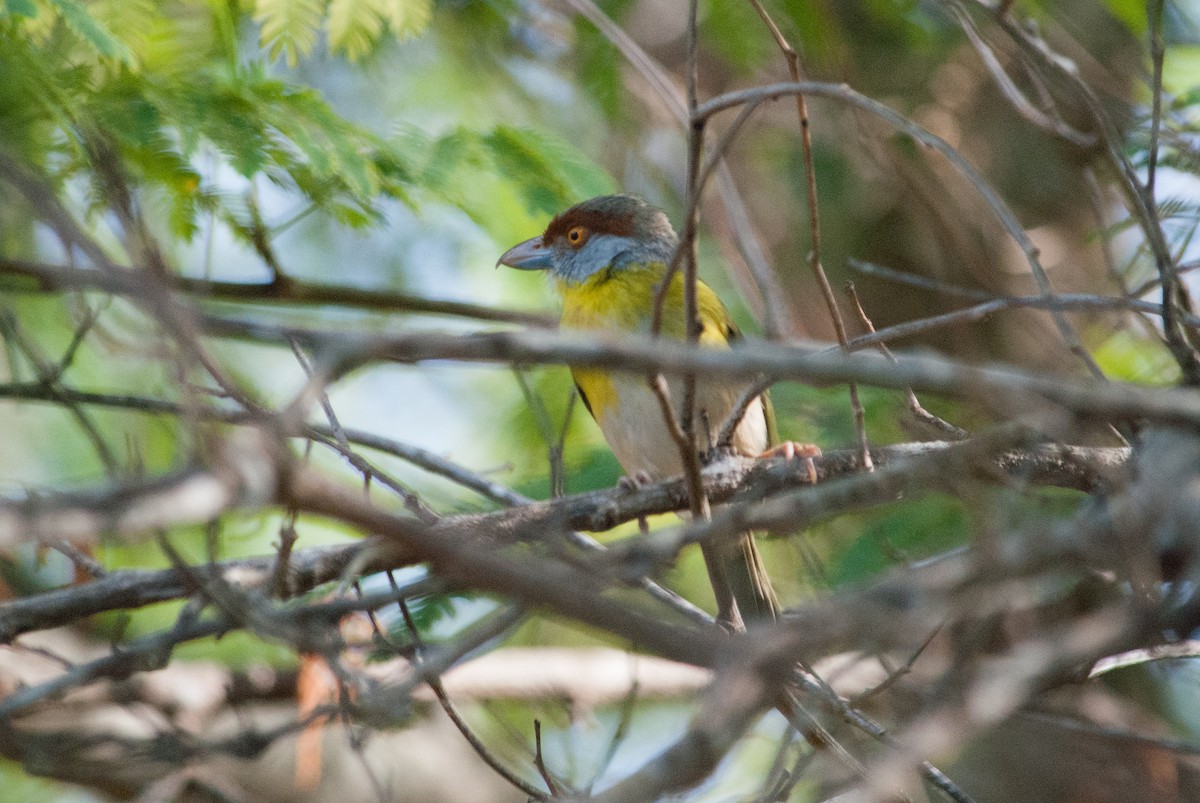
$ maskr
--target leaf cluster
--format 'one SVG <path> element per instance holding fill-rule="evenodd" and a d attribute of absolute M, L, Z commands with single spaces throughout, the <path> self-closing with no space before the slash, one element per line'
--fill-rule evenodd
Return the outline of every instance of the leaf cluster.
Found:
<path fill-rule="evenodd" d="M 277 77 L 266 62 L 243 58 L 235 31 L 246 16 L 227 6 L 189 5 L 169 9 L 152 2 L 83 5 L 69 0 L 41 3 L 10 0 L 0 17 L 0 150 L 39 170 L 55 187 L 81 187 L 93 218 L 107 209 L 114 179 L 131 187 L 176 239 L 192 239 L 210 215 L 261 252 L 265 231 L 254 195 L 263 181 L 301 198 L 301 214 L 317 210 L 345 225 L 359 227 L 379 220 L 381 197 L 413 202 L 413 192 L 453 201 L 484 226 L 497 225 L 504 212 L 551 212 L 582 195 L 612 190 L 611 182 L 562 142 L 529 129 L 502 125 L 481 132 L 460 127 L 438 137 L 407 129 L 387 138 L 345 119 L 314 89 Z M 291 60 L 310 51 L 323 13 L 331 48 L 354 58 L 376 41 L 384 19 L 394 31 L 413 35 L 428 23 L 428 6 L 417 2 L 335 2 L 258 2 L 254 12 L 265 46 Z"/>
<path fill-rule="evenodd" d="M 432 0 L 286 0 L 255 0 L 254 17 L 261 26 L 260 40 L 274 58 L 282 54 L 289 65 L 295 65 L 300 57 L 310 54 L 317 45 L 321 32 L 325 32 L 329 49 L 354 61 L 366 57 L 380 42 L 386 29 L 399 39 L 417 35 L 428 27 L 432 16 Z"/>

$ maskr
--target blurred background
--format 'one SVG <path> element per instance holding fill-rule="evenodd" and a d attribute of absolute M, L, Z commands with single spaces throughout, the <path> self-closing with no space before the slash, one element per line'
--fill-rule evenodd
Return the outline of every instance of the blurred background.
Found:
<path fill-rule="evenodd" d="M 265 283 L 278 271 L 295 280 L 554 316 L 557 302 L 542 277 L 493 267 L 506 247 L 539 233 L 553 214 L 592 195 L 623 191 L 642 195 L 680 222 L 686 189 L 687 135 L 677 116 L 687 73 L 686 8 L 665 0 L 472 2 L 465 0 L 8 1 L 0 5 L 0 149 L 41 176 L 104 246 L 125 257 L 102 163 L 119 164 L 169 268 L 186 278 Z M 1154 68 L 1150 45 L 1157 33 L 1165 50 L 1155 196 L 1172 251 L 1184 273 L 1200 264 L 1196 233 L 1200 195 L 1200 3 L 1165 2 L 1153 31 L 1154 3 L 1089 0 L 1008 3 L 1015 36 L 981 2 L 782 0 L 766 8 L 799 55 L 803 79 L 852 86 L 956 148 L 1025 229 L 1056 292 L 1157 300 L 1154 263 L 1122 200 L 1109 147 L 1144 175 L 1152 140 Z M 1040 293 L 1029 263 L 975 183 L 942 156 L 861 107 L 810 97 L 822 258 L 853 335 L 865 332 L 842 286 L 851 280 L 875 329 L 934 317 L 993 298 Z M 573 392 L 565 369 L 475 367 L 372 365 L 333 385 L 328 396 L 340 423 L 427 450 L 537 499 L 552 494 L 551 464 L 561 449 L 563 494 L 614 486 L 621 472 Z M 701 272 L 751 336 L 835 342 L 832 322 L 807 263 L 812 244 L 803 151 L 794 102 L 784 98 L 761 107 L 727 147 L 728 182 L 705 193 L 700 240 Z M 25 340 L 46 354 L 62 354 L 88 314 L 99 322 L 69 362 L 70 386 L 101 394 L 177 398 L 180 385 L 138 313 L 125 302 L 35 288 L 12 266 L 21 260 L 70 265 L 73 258 L 25 200 L 0 196 L 0 332 L 7 348 L 0 367 L 10 385 L 35 377 Z M 199 446 L 193 428 L 177 417 L 89 407 L 86 428 L 68 407 L 1 397 L 0 490 L 7 496 L 91 486 L 113 477 L 152 476 L 187 463 Z M 1009 309 L 889 340 L 895 349 L 927 349 L 975 364 L 999 361 L 1051 374 L 1169 384 L 1179 377 L 1154 321 L 1103 304 L 1068 316 L 1094 368 L 1074 354 L 1045 310 Z M 616 699 L 588 705 L 464 691 L 469 719 L 505 757 L 528 761 L 531 716 L 543 722 L 546 761 L 581 787 L 621 777 L 682 732 L 691 709 L 677 691 L 633 708 Z M 935 494 L 874 513 L 844 516 L 763 547 L 786 605 L 967 543 L 980 523 L 959 499 Z M 708 0 L 698 7 L 697 93 L 702 101 L 727 91 L 788 80 L 788 65 L 750 3 Z M 344 331 L 474 331 L 511 325 L 355 305 L 249 303 L 197 297 L 203 311 Z M 845 388 L 782 384 L 772 391 L 784 436 L 834 449 L 850 447 L 856 436 Z M 212 352 L 265 405 L 285 405 L 305 383 L 305 372 L 286 348 L 219 339 Z M 1168 727 L 1179 738 L 1198 738 L 1189 661 L 1126 680 L 1103 705 L 1138 707 L 1140 718 L 1186 709 Z M 386 786 L 437 759 L 468 768 L 476 758 L 428 711 L 408 730 L 380 738 Z M 784 721 L 773 714 L 689 800 L 746 800 L 778 754 Z M 295 673 L 295 652 L 242 632 L 176 649 L 175 661 Z M 5 595 L 19 596 L 73 582 L 77 569 L 62 554 L 29 550 L 0 560 Z M 1063 516 L 1079 502 L 1075 493 L 987 490 L 990 529 Z M 377 461 L 441 514 L 489 508 L 492 503 L 392 456 Z M 428 638 L 447 640 L 497 607 L 492 599 L 467 594 L 429 599 L 420 612 Z M 281 514 L 224 519 L 216 555 L 222 558 L 270 554 L 280 535 Z M 171 626 L 181 602 L 89 619 L 72 637 L 115 641 Z M 503 641 L 506 647 L 616 647 L 616 641 L 549 617 L 533 617 Z M 283 741 L 264 763 L 227 769 L 252 799 L 300 799 L 286 784 L 291 744 Z M 908 441 L 903 393 L 863 388 L 867 433 L 873 445 Z M 399 800 L 521 799 L 481 768 L 471 798 L 441 771 L 424 786 L 395 783 Z M 960 757 L 968 774 L 991 764 L 994 799 L 1033 799 L 1002 771 L 1030 760 L 974 745 Z M 20 800 L 101 799 L 104 792 L 40 781 L 11 761 L 0 772 Z M 100 546 L 94 557 L 109 570 L 169 566 L 156 544 Z M 687 554 L 661 580 L 711 611 L 713 605 L 699 554 Z M 790 317 L 772 322 L 746 246 L 757 244 Z M 926 397 L 929 409 L 967 429 L 988 425 L 995 413 Z M 213 547 L 200 528 L 167 534 L 185 558 L 203 560 Z M 298 531 L 303 547 L 352 539 L 333 525 L 307 520 Z M 352 760 L 349 747 L 330 760 L 316 799 L 328 799 Z M 354 477 L 338 455 L 316 449 L 310 458 L 333 474 Z M 1054 133 L 1013 106 L 1018 96 L 1075 138 Z M 737 114 L 728 111 L 711 124 L 708 142 L 717 142 Z M 819 784 L 802 781 L 791 800 L 821 799 Z M 1097 109 L 1112 123 L 1107 142 L 1094 133 Z M 1043 43 L 1058 72 L 1030 53 L 1029 42 Z M 1081 438 L 1114 444 L 1108 431 L 1081 433 Z M 265 721 L 290 715 L 286 695 Z M 442 740 L 432 759 L 413 745 Z M 87 144 L 99 138 L 110 151 L 99 157 Z M 625 40 L 595 25 L 602 14 Z M 632 524 L 600 539 L 637 532 Z"/>

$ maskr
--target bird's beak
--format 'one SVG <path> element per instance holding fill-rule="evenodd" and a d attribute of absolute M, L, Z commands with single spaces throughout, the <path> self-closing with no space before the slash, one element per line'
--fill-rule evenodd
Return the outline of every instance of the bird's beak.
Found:
<path fill-rule="evenodd" d="M 497 262 L 497 266 L 503 265 L 522 270 L 544 270 L 552 267 L 553 257 L 551 249 L 543 245 L 542 237 L 538 236 L 517 244 L 504 253 Z"/>

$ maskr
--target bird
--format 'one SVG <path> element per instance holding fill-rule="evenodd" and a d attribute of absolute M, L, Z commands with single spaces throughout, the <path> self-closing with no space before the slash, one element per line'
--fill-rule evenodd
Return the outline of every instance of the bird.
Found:
<path fill-rule="evenodd" d="M 634 195 L 599 196 L 582 202 L 553 217 L 542 234 L 516 244 L 502 255 L 496 264 L 527 271 L 547 271 L 562 301 L 561 329 L 651 334 L 657 295 L 680 241 L 665 212 Z M 579 395 L 627 476 L 641 482 L 679 475 L 684 470 L 679 448 L 667 427 L 660 402 L 644 374 L 574 366 L 570 369 Z M 743 533 L 735 543 L 724 545 L 716 556 L 738 610 L 718 612 L 728 627 L 775 620 L 780 605 L 752 533 Z M 805 458 L 812 477 L 812 458 L 821 452 L 812 444 L 779 443 L 769 394 L 765 391 L 749 401 L 729 443 L 737 454 L 754 457 L 780 454 Z M 699 450 L 708 451 L 711 438 L 739 406 L 751 386 L 745 381 L 701 376 L 695 381 L 693 429 Z M 709 285 L 697 280 L 698 342 L 704 347 L 727 348 L 742 336 L 725 306 Z M 678 340 L 686 339 L 683 275 L 675 271 L 663 303 L 658 336 Z M 684 387 L 679 379 L 667 382 L 677 421 Z"/>

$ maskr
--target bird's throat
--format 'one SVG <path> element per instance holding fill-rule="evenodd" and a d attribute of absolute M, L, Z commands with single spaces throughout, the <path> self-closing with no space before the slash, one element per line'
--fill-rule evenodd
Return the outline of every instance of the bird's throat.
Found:
<path fill-rule="evenodd" d="M 563 302 L 562 327 L 568 329 L 603 330 L 627 333 L 649 333 L 653 316 L 655 298 L 662 278 L 667 271 L 663 263 L 648 263 L 601 270 L 579 283 L 560 281 L 556 283 Z M 677 338 L 676 327 L 681 333 L 682 284 L 678 275 L 674 279 L 664 307 L 662 335 Z M 674 311 L 674 315 L 664 314 Z"/>

